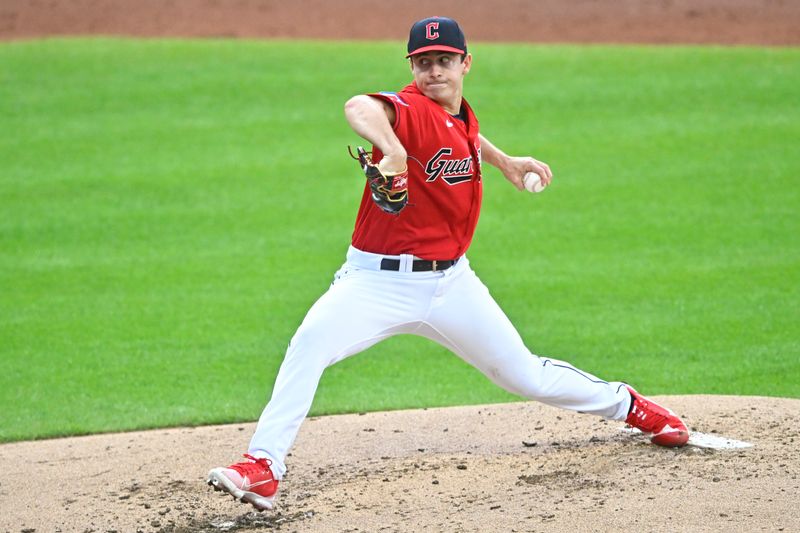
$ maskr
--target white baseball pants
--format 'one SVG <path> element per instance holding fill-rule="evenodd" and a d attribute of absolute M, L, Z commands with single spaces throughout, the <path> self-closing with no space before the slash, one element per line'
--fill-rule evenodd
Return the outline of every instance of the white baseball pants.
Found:
<path fill-rule="evenodd" d="M 603 381 L 564 362 L 534 355 L 526 347 L 519 334 L 471 268 L 465 256 L 448 270 L 439 272 L 411 272 L 412 255 L 386 256 L 368 253 L 350 247 L 345 264 L 338 271 L 330 288 L 311 308 L 290 343 L 275 383 L 271 399 L 261 416 L 249 447 L 250 455 L 271 458 L 273 474 L 280 480 L 286 471 L 284 460 L 311 406 L 322 373 L 329 366 L 396 334 L 413 334 L 428 338 L 442 345 L 479 370 L 495 383 L 512 393 L 557 407 L 594 414 L 610 419 L 626 419 L 631 397 L 622 383 Z M 400 272 L 380 270 L 381 258 L 400 259 Z"/>

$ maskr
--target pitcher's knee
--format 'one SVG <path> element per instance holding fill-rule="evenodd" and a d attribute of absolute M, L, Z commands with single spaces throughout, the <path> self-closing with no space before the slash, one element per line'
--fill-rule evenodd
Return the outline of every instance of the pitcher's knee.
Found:
<path fill-rule="evenodd" d="M 328 344 L 319 340 L 305 335 L 299 334 L 292 339 L 284 357 L 284 364 L 289 363 L 295 363 L 325 367 L 329 366 L 335 362 L 335 354 L 332 353 Z"/>
<path fill-rule="evenodd" d="M 538 380 L 534 379 L 529 376 L 519 375 L 511 376 L 504 376 L 499 373 L 490 373 L 487 374 L 493 382 L 500 386 L 507 391 L 513 394 L 533 400 L 540 400 L 543 398 L 547 398 L 550 393 L 542 388 L 541 384 Z"/>

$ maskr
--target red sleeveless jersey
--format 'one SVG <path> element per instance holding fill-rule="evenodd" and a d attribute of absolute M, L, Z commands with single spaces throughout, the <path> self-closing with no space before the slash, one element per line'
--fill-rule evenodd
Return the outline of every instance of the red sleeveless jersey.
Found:
<path fill-rule="evenodd" d="M 478 121 L 465 99 L 462 101 L 463 121 L 450 115 L 445 109 L 427 97 L 412 83 L 398 93 L 381 93 L 369 94 L 391 103 L 395 107 L 396 119 L 393 129 L 408 154 L 408 203 L 398 216 L 383 212 L 372 201 L 369 186 L 365 187 L 356 221 L 352 242 L 353 246 L 367 252 L 390 255 L 411 254 L 426 260 L 449 260 L 462 256 L 470 245 L 478 220 L 482 196 L 479 131 Z M 378 163 L 383 154 L 373 146 L 373 162 Z"/>

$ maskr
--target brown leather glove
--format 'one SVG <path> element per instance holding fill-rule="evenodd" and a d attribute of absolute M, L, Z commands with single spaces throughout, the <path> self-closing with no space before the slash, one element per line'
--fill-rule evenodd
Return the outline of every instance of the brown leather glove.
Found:
<path fill-rule="evenodd" d="M 364 172 L 372 194 L 372 199 L 381 210 L 392 215 L 398 215 L 408 203 L 408 168 L 399 173 L 384 173 L 372 161 L 369 153 L 360 146 L 357 146 L 357 155 L 352 157 L 358 160 Z"/>

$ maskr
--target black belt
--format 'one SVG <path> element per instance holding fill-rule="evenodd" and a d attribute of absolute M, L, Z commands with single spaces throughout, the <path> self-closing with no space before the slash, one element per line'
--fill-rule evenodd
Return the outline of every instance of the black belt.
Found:
<path fill-rule="evenodd" d="M 440 271 L 448 269 L 457 263 L 458 259 L 452 260 L 413 260 L 412 269 L 413 272 L 429 271 Z M 381 261 L 380 269 L 383 270 L 400 271 L 400 260 L 384 258 Z"/>

